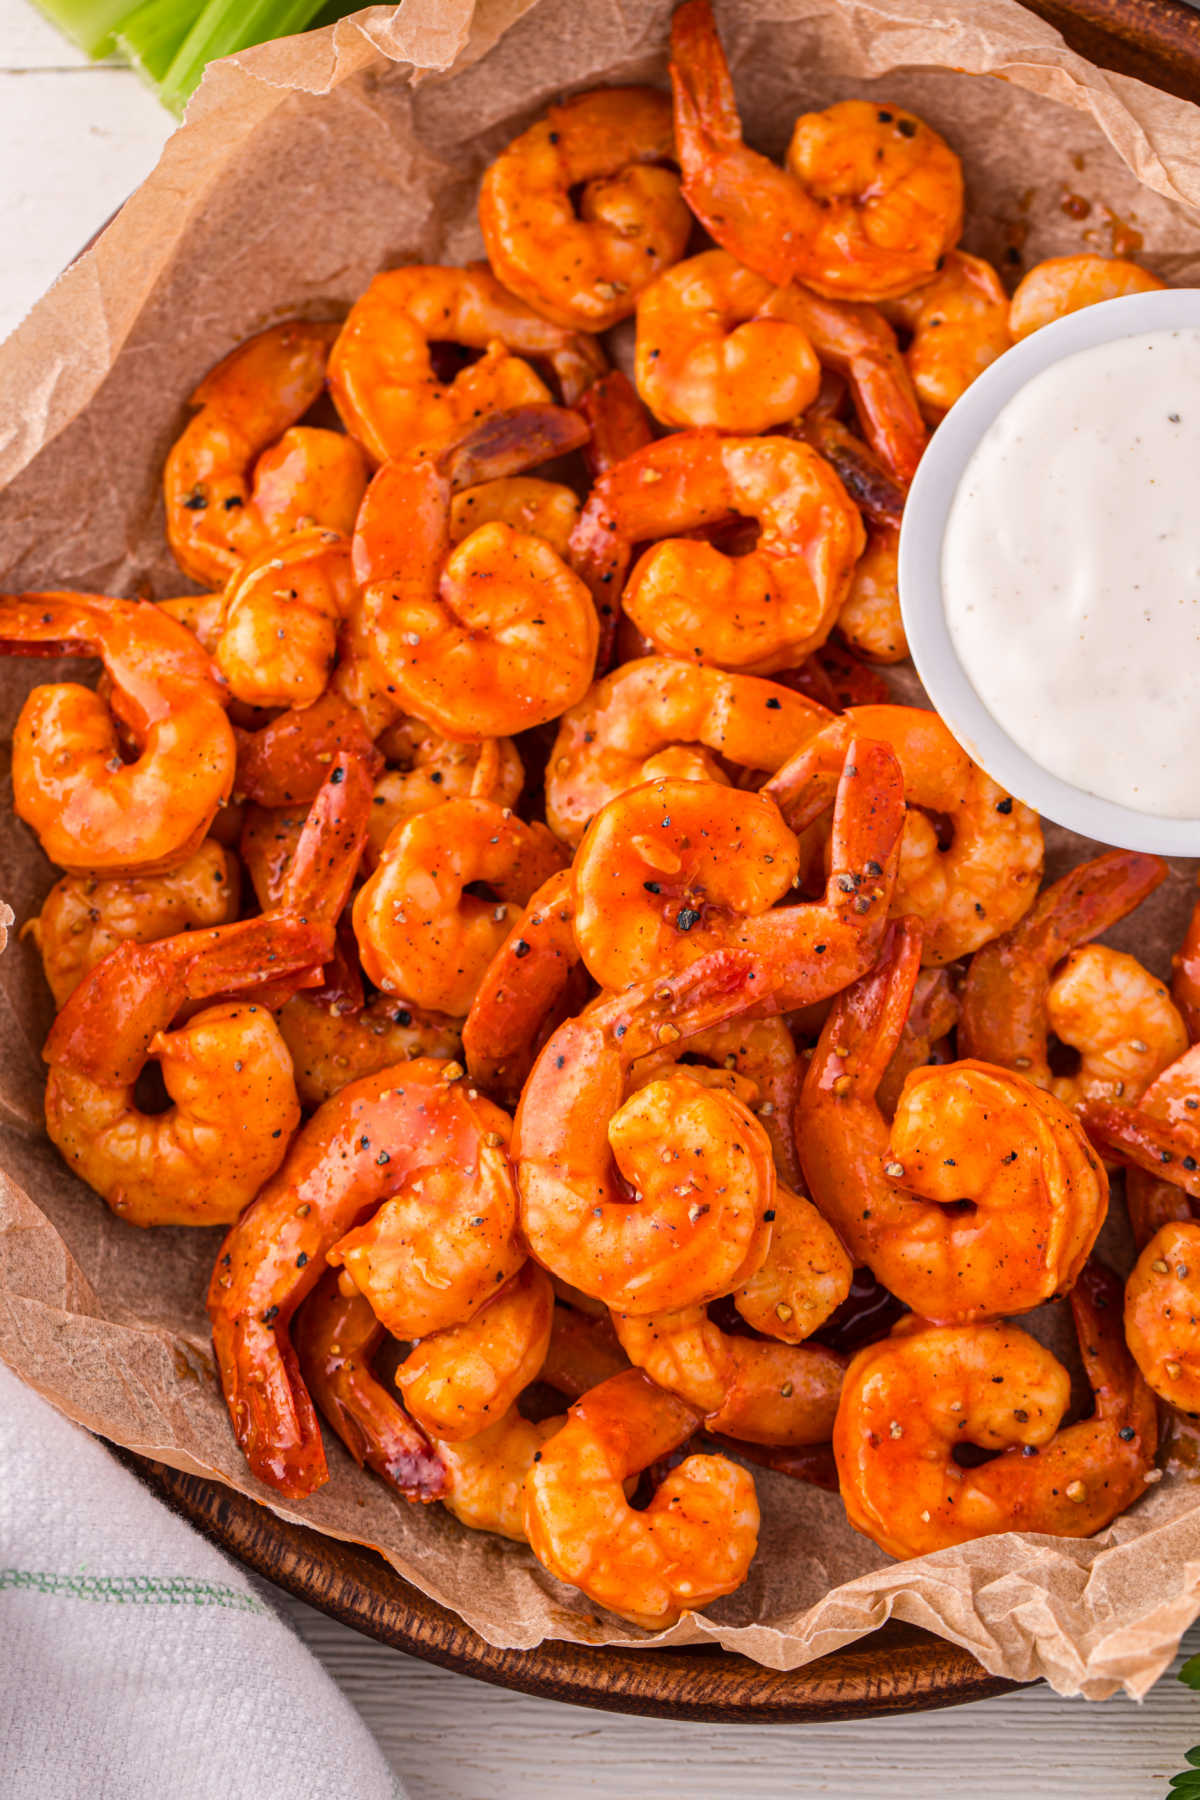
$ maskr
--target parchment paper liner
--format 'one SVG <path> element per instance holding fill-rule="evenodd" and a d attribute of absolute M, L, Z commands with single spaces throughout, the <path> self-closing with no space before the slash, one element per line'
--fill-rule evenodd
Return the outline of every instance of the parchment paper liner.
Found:
<path fill-rule="evenodd" d="M 237 340 L 282 315 L 337 316 L 380 266 L 479 254 L 473 196 L 484 163 L 555 96 L 607 81 L 664 80 L 668 0 L 623 5 L 617 0 L 412 0 L 395 10 L 378 6 L 319 34 L 264 47 L 212 69 L 156 170 L 88 254 L 59 281 L 0 352 L 0 559 L 6 589 L 59 585 L 162 597 L 183 587 L 163 541 L 157 477 L 194 382 Z M 50 1015 L 33 952 L 12 939 L 0 976 L 0 1355 L 68 1415 L 125 1446 L 227 1484 L 318 1530 L 377 1547 L 402 1574 L 498 1646 L 532 1646 L 548 1636 L 598 1643 L 718 1643 L 780 1670 L 800 1665 L 900 1616 L 968 1647 L 991 1672 L 1094 1697 L 1147 1691 L 1200 1607 L 1200 1488 L 1169 1477 L 1094 1542 L 1002 1537 L 896 1565 L 848 1528 L 838 1499 L 759 1472 L 765 1524 L 759 1556 L 742 1591 L 656 1639 L 590 1613 L 587 1603 L 549 1578 L 523 1549 L 463 1530 L 440 1509 L 407 1507 L 330 1443 L 332 1482 L 309 1502 L 288 1506 L 247 1478 L 215 1385 L 202 1299 L 217 1234 L 130 1229 L 70 1177 L 42 1135 L 40 1046 Z M 1012 272 L 1047 253 L 1132 247 L 1170 282 L 1200 283 L 1200 116 L 1188 104 L 1087 65 L 1044 24 L 1008 0 L 982 0 L 948 21 L 939 0 L 727 0 L 717 8 L 751 141 L 779 153 L 798 110 L 862 92 L 909 105 L 943 131 L 964 157 L 969 191 L 967 244 Z M 1183 868 L 1116 938 L 1164 973 L 1192 899 L 1190 870 Z M 53 874 L 6 804 L 0 811 L 0 873 L 19 921 L 34 911 Z M 25 691 L 52 668 L 0 662 L 0 706 L 7 736 Z M 1052 873 L 1092 848 L 1052 831 Z M 1067 194 L 1092 202 L 1082 221 L 1062 209 Z"/>

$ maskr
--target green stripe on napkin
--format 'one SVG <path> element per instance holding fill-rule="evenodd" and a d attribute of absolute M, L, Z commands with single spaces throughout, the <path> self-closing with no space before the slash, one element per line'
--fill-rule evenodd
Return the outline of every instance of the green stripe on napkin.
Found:
<path fill-rule="evenodd" d="M 269 1616 L 269 1609 L 254 1596 L 228 1586 L 180 1577 L 164 1579 L 146 1576 L 75 1576 L 10 1568 L 0 1570 L 0 1591 L 7 1589 L 24 1590 L 94 1602 L 128 1604 L 217 1606 L 237 1611 Z"/>

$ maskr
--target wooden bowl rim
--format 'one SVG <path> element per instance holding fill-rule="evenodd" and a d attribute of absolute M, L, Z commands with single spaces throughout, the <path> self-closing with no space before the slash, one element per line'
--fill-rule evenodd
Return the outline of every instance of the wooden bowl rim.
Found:
<path fill-rule="evenodd" d="M 893 1620 L 865 1638 L 793 1671 L 778 1672 L 716 1647 L 656 1650 L 595 1647 L 551 1639 L 530 1650 L 497 1649 L 457 1617 L 407 1583 L 377 1553 L 284 1521 L 260 1505 L 217 1482 L 192 1476 L 122 1449 L 117 1456 L 175 1510 L 250 1570 L 363 1634 L 456 1672 L 546 1699 L 599 1709 L 689 1721 L 736 1723 L 824 1723 L 957 1705 L 1016 1690 L 1022 1684 L 991 1675 L 969 1652 L 916 1627 Z"/>

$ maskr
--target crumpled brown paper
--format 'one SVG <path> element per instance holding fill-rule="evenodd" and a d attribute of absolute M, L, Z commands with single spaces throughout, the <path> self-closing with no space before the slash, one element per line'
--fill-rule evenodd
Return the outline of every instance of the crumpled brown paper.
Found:
<path fill-rule="evenodd" d="M 380 267 L 410 259 L 459 260 L 480 252 L 473 200 L 485 162 L 554 97 L 605 81 L 663 81 L 670 0 L 406 0 L 299 39 L 261 47 L 212 70 L 154 174 L 0 351 L 0 562 L 6 589 L 58 585 L 161 597 L 182 587 L 164 542 L 157 478 L 191 387 L 215 360 L 245 335 L 286 314 L 338 315 Z M 212 1476 L 317 1529 L 377 1547 L 403 1575 L 499 1646 L 530 1646 L 549 1636 L 596 1643 L 719 1643 L 777 1669 L 796 1667 L 899 1616 L 968 1647 L 991 1672 L 1101 1698 L 1120 1686 L 1140 1697 L 1164 1668 L 1200 1604 L 1200 1488 L 1170 1476 L 1094 1542 L 1001 1537 L 897 1565 L 849 1529 L 837 1498 L 759 1471 L 764 1527 L 760 1552 L 742 1591 L 655 1639 L 596 1616 L 517 1547 L 463 1530 L 439 1508 L 407 1507 L 330 1443 L 332 1481 L 308 1503 L 286 1505 L 248 1478 L 216 1387 L 202 1300 L 217 1233 L 128 1228 L 71 1178 L 42 1135 L 40 1046 L 51 1015 L 32 949 L 12 939 L 0 965 L 0 1355 L 67 1414 L 113 1440 L 185 1470 Z M 1081 62 L 1046 25 L 1008 0 L 982 0 L 951 18 L 938 0 L 718 0 L 718 16 L 752 142 L 778 153 L 800 108 L 863 92 L 910 106 L 944 132 L 966 162 L 969 246 L 1013 273 L 1042 256 L 1086 248 L 1135 250 L 1170 282 L 1200 282 L 1200 139 L 1193 107 Z M 1184 868 L 1114 938 L 1164 970 L 1192 900 Z M 35 910 L 53 873 L 6 803 L 0 810 L 0 874 L 19 921 Z M 0 667 L 0 710 L 6 737 L 27 687 L 54 671 L 13 661 Z M 1091 847 L 1052 832 L 1052 873 L 1080 859 Z"/>

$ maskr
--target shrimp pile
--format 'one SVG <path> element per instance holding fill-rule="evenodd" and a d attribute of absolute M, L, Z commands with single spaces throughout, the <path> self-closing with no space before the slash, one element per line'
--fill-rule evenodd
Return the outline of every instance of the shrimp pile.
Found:
<path fill-rule="evenodd" d="M 1157 1405 L 1200 1411 L 1200 911 L 1168 982 L 1098 939 L 1164 879 L 1158 859 L 1111 851 L 1044 886 L 1041 822 L 975 764 L 933 712 L 897 703 L 877 667 L 905 659 L 895 573 L 905 496 L 932 430 L 1007 345 L 1073 308 L 1159 283 L 1133 264 L 1088 255 L 1031 268 L 1010 300 L 995 268 L 964 250 L 960 159 L 931 123 L 873 97 L 799 116 L 782 168 L 745 143 L 709 0 L 686 0 L 672 23 L 670 88 L 614 87 L 554 104 L 491 163 L 478 196 L 486 262 L 383 270 L 339 320 L 286 320 L 231 348 L 200 382 L 164 468 L 165 531 L 181 581 L 155 600 L 59 590 L 0 597 L 0 655 L 91 659 L 100 676 L 33 685 L 13 732 L 13 807 L 58 870 L 15 953 L 39 955 L 57 1015 L 46 1039 L 46 1130 L 69 1168 L 127 1228 L 223 1226 L 206 1302 L 231 1427 L 252 1474 L 298 1509 L 338 1472 L 336 1441 L 396 1495 L 520 1544 L 586 1604 L 658 1631 L 745 1582 L 761 1527 L 754 1465 L 839 1487 L 853 1526 L 902 1558 L 991 1532 L 1096 1533 L 1156 1479 Z M 1071 1415 L 1069 1372 L 1017 1321 L 1051 1300 L 1069 1301 L 1095 1411 Z M 1124 1300 L 1094 1248 L 1124 1168 L 1139 1257 Z M 609 364 L 626 320 L 633 376 Z"/>

